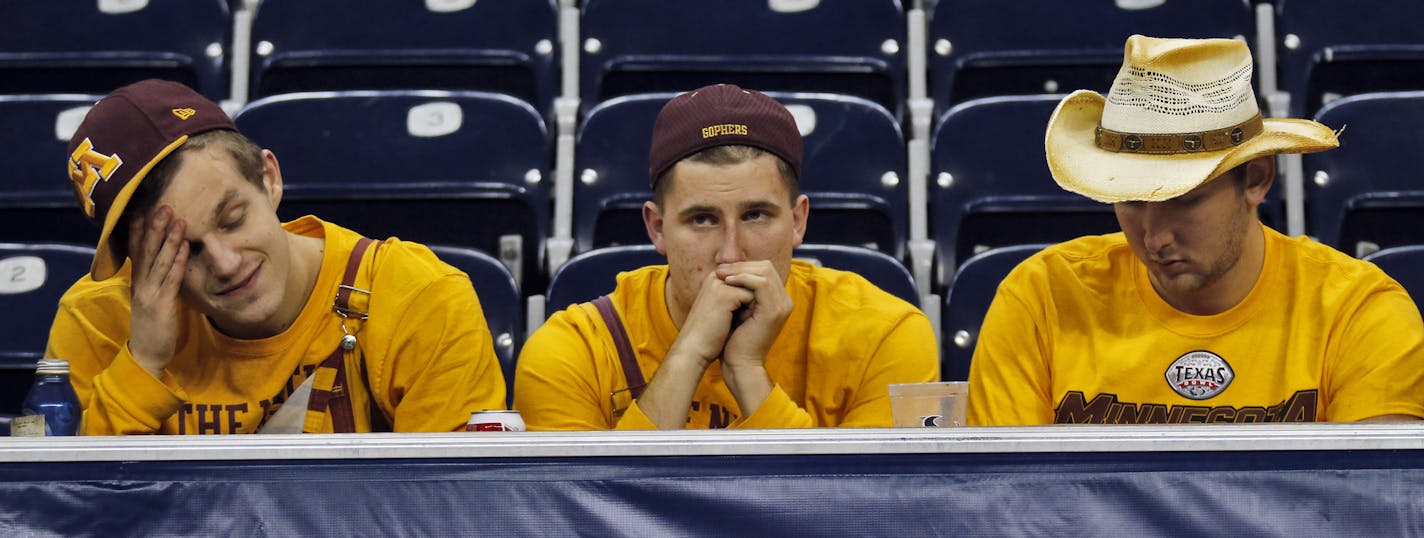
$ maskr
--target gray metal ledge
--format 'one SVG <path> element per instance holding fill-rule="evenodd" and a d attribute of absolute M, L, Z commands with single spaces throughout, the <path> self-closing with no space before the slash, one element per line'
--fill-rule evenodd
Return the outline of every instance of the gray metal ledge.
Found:
<path fill-rule="evenodd" d="M 1159 426 L 1063 426 L 925 429 L 839 429 L 657 432 L 508 432 L 397 434 L 89 437 L 0 438 L 0 463 L 21 462 L 378 459 L 777 455 L 974 453 L 1033 453 L 1251 451 L 1424 450 L 1424 425 L 1417 423 L 1385 424 L 1187 425 Z"/>

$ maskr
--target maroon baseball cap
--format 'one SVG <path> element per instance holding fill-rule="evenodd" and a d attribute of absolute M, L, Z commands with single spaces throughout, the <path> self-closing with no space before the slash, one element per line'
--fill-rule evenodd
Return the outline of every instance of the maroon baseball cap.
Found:
<path fill-rule="evenodd" d="M 650 182 L 655 184 L 659 177 L 683 158 L 711 147 L 729 145 L 745 145 L 759 148 L 778 156 L 789 164 L 796 176 L 800 177 L 803 143 L 799 130 L 791 113 L 780 103 L 764 94 L 729 84 L 718 84 L 697 89 L 674 97 L 661 110 L 655 121 L 650 152 Z"/>
<path fill-rule="evenodd" d="M 91 270 L 94 280 L 110 278 L 123 264 L 124 254 L 109 248 L 111 234 L 136 188 L 154 166 L 193 135 L 215 129 L 237 130 L 234 123 L 219 106 L 186 86 L 173 82 L 150 79 L 119 88 L 101 99 L 87 114 L 70 141 L 67 170 L 77 198 L 86 216 L 102 229 Z"/>

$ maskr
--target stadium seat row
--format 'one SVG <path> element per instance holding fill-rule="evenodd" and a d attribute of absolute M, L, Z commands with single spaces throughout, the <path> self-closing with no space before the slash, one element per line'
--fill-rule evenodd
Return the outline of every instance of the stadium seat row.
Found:
<path fill-rule="evenodd" d="M 685 90 L 712 82 L 732 82 L 759 90 L 853 94 L 876 103 L 902 118 L 913 77 L 906 1 L 726 0 L 715 2 L 671 2 L 664 0 L 583 0 L 576 15 L 577 35 L 561 36 L 560 5 L 551 0 L 480 2 L 473 0 L 426 0 L 422 2 L 346 2 L 337 0 L 93 0 L 85 2 L 10 0 L 0 5 L 0 93 L 103 93 L 126 82 L 156 76 L 187 82 L 215 99 L 245 99 L 297 91 L 372 89 L 470 89 L 506 93 L 531 103 L 548 117 L 564 83 L 576 89 L 585 111 L 608 99 L 627 94 Z M 1250 41 L 1264 65 L 1262 90 L 1286 89 L 1294 116 L 1310 115 L 1335 96 L 1383 90 L 1422 89 L 1419 62 L 1424 61 L 1424 39 L 1415 27 L 1423 8 L 1414 0 L 1274 0 L 1261 12 L 1249 0 L 1086 0 L 1071 2 L 1001 2 L 993 0 L 923 0 L 927 20 L 924 46 L 929 92 L 939 113 L 963 101 L 991 95 L 1057 93 L 1077 88 L 1107 88 L 1117 69 L 1125 36 L 1136 33 L 1169 37 L 1235 37 Z M 577 62 L 561 65 L 561 41 L 577 40 Z M 566 65 L 577 65 L 577 75 L 561 81 Z"/>
<path fill-rule="evenodd" d="M 495 255 L 510 267 L 527 293 L 540 293 L 547 275 L 540 262 L 552 210 L 551 149 L 542 117 L 525 102 L 496 93 L 391 90 L 284 94 L 252 102 L 235 115 L 240 129 L 279 156 L 288 190 L 280 210 L 286 219 L 312 213 L 368 234 L 475 248 Z M 966 102 L 945 112 L 934 135 L 927 205 L 931 235 L 938 243 L 939 282 L 946 285 L 963 259 L 994 246 L 1050 242 L 1117 229 L 1110 207 L 1058 189 L 1040 156 L 1042 131 L 1059 95 L 990 97 Z M 1424 234 L 1408 224 L 1424 208 L 1424 185 L 1412 171 L 1419 125 L 1424 125 L 1424 91 L 1357 95 L 1328 104 L 1317 117 L 1329 126 L 1351 126 L 1339 150 L 1306 156 L 1309 233 L 1345 252 L 1362 255 L 1378 248 L 1424 242 Z M 897 124 L 886 110 L 868 101 L 840 95 L 773 93 L 796 114 L 807 148 L 801 188 L 811 197 L 815 217 L 806 241 L 864 246 L 904 260 L 908 206 L 904 143 Z M 0 148 L 9 154 L 10 172 L 0 189 L 0 240 L 92 244 L 98 234 L 77 211 L 69 185 L 55 172 L 73 130 L 96 95 L 0 96 Z M 620 97 L 595 107 L 579 130 L 574 162 L 578 175 L 573 194 L 576 253 L 604 246 L 647 243 L 639 208 L 650 197 L 646 158 L 653 116 L 672 93 Z M 1279 226 L 1281 212 L 1277 187 L 1262 208 L 1263 221 Z"/>

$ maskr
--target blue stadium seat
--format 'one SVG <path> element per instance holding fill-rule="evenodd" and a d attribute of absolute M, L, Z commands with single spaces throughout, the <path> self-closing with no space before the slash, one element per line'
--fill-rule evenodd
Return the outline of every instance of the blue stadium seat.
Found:
<path fill-rule="evenodd" d="M 713 2 L 671 2 L 664 0 L 584 0 L 582 11 L 583 54 L 581 60 L 581 95 L 586 107 L 619 95 L 665 91 L 683 91 L 713 83 L 730 83 L 766 91 L 826 92 L 859 96 L 874 101 L 899 115 L 906 95 L 906 20 L 899 0 L 865 0 L 830 2 L 795 0 L 721 0 Z"/>
<path fill-rule="evenodd" d="M 85 218 L 76 201 L 73 188 L 62 167 L 66 157 L 69 140 L 89 109 L 101 96 L 72 94 L 45 95 L 0 95 L 0 156 L 6 164 L 4 181 L 0 181 L 0 241 L 77 243 L 91 245 L 98 241 L 99 229 Z"/>
<path fill-rule="evenodd" d="M 789 107 L 802 130 L 805 148 L 800 188 L 811 200 L 811 217 L 806 242 L 862 245 L 902 258 L 908 231 L 908 201 L 904 142 L 897 121 L 882 107 L 860 98 L 836 95 L 773 92 L 768 94 Z M 575 158 L 578 174 L 574 192 L 574 232 L 577 251 L 619 244 L 646 244 L 648 240 L 641 216 L 641 205 L 651 197 L 648 174 L 648 154 L 653 123 L 661 107 L 676 94 L 662 93 L 617 97 L 594 108 L 579 129 Z"/>
<path fill-rule="evenodd" d="M 912 305 L 920 306 L 919 297 L 913 279 L 908 270 L 901 262 L 880 252 L 859 247 L 840 245 L 814 244 L 804 244 L 794 250 L 794 258 L 809 261 L 817 265 L 857 273 L 883 290 L 904 300 Z"/>
<path fill-rule="evenodd" d="M 1367 256 L 1363 259 L 1374 263 L 1403 286 L 1414 300 L 1417 307 L 1424 309 L 1424 245 L 1407 245 L 1383 249 Z"/>
<path fill-rule="evenodd" d="M 1416 0 L 1359 0 L 1348 2 L 1329 0 L 1276 0 L 1279 85 L 1292 95 L 1291 117 L 1309 117 L 1317 112 L 1323 104 L 1338 96 L 1389 90 L 1424 90 L 1424 33 L 1420 33 L 1420 24 L 1424 19 L 1424 5 Z"/>
<path fill-rule="evenodd" d="M 979 254 L 964 262 L 945 295 L 944 313 L 942 318 L 943 334 L 941 339 L 943 348 L 942 379 L 946 381 L 964 381 L 968 379 L 970 364 L 983 320 L 1003 278 L 1021 262 L 1047 246 L 1043 244 L 1032 244 L 996 248 Z"/>
<path fill-rule="evenodd" d="M 930 232 L 936 241 L 940 282 L 948 283 L 958 263 L 985 249 L 1007 245 L 1058 242 L 1080 236 L 1120 231 L 1111 207 L 1063 190 L 1053 180 L 1043 155 L 1043 139 L 1048 120 L 1062 95 L 1008 96 L 984 98 L 960 104 L 944 114 L 933 138 L 931 180 L 929 186 Z"/>
<path fill-rule="evenodd" d="M 560 268 L 551 279 L 546 298 L 546 314 L 550 315 L 571 305 L 589 301 L 613 291 L 618 273 L 650 265 L 663 265 L 668 261 L 650 245 L 628 245 L 601 248 L 575 256 Z M 823 266 L 857 273 L 884 290 L 918 306 L 916 290 L 907 269 L 896 260 L 876 251 L 856 247 L 804 244 L 795 250 L 794 256 Z"/>
<path fill-rule="evenodd" d="M 443 261 L 466 273 L 469 277 L 479 299 L 486 322 L 488 326 L 506 383 L 507 403 L 512 402 L 512 392 L 516 361 L 524 332 L 524 319 L 521 294 L 513 276 L 500 261 L 482 252 L 473 249 L 440 245 L 429 245 L 432 251 Z"/>
<path fill-rule="evenodd" d="M 1418 225 L 1424 221 L 1424 182 L 1419 175 L 1419 155 L 1424 152 L 1424 142 L 1419 137 L 1420 126 L 1424 124 L 1424 91 L 1365 94 L 1344 98 L 1326 105 L 1316 116 L 1316 120 L 1333 128 L 1345 128 L 1338 149 L 1305 155 L 1303 159 L 1306 194 L 1307 232 L 1323 243 L 1357 256 L 1378 248 L 1410 244 L 1424 244 L 1424 229 Z"/>
<path fill-rule="evenodd" d="M 88 272 L 93 258 L 94 250 L 86 246 L 45 243 L 0 243 L 0 283 L 0 368 L 27 368 L 32 371 L 36 361 L 42 357 L 60 297 L 68 288 Z"/>
<path fill-rule="evenodd" d="M 39 243 L 0 243 L 0 414 L 18 414 L 24 397 L 34 379 L 35 364 L 44 355 L 51 325 L 56 313 L 59 299 L 67 289 L 89 271 L 94 252 L 93 248 L 70 245 Z"/>
<path fill-rule="evenodd" d="M 317 92 L 278 95 L 252 102 L 234 118 L 240 129 L 260 145 L 276 152 L 287 187 L 278 213 L 286 220 L 310 213 L 373 237 L 395 236 L 420 242 L 471 247 L 497 254 L 525 283 L 540 276 L 540 260 L 549 219 L 550 162 L 547 132 L 539 114 L 529 104 L 509 96 L 483 92 L 391 91 Z"/>
<path fill-rule="evenodd" d="M 1052 178 L 1043 155 L 1043 139 L 1048 120 L 1063 95 L 1025 95 L 982 98 L 957 105 L 942 116 L 932 142 L 932 180 L 928 186 L 930 203 L 930 232 L 936 241 L 940 282 L 947 282 L 958 262 L 989 248 L 1017 244 L 1058 242 L 1077 237 L 1120 231 L 1111 207 L 1061 189 Z M 1262 221 L 1273 227 L 1282 222 L 1281 187 L 1274 186 L 1259 208 Z"/>
<path fill-rule="evenodd" d="M 263 0 L 255 12 L 252 33 L 253 50 L 250 86 L 254 98 L 289 92 L 324 90 L 409 89 L 480 90 L 511 94 L 547 112 L 558 90 L 557 13 L 553 0 L 481 1 L 467 0 L 376 2 L 353 2 L 338 0 Z"/>
<path fill-rule="evenodd" d="M 657 252 L 653 246 L 644 244 L 606 247 L 582 253 L 571 258 L 557 270 L 550 280 L 546 296 L 546 317 L 575 304 L 590 301 L 598 297 L 612 292 L 616 286 L 616 274 L 646 266 L 667 264 L 666 258 Z"/>
<path fill-rule="evenodd" d="M 648 157 L 654 120 L 662 106 L 675 94 L 659 93 L 619 97 L 600 104 L 591 110 L 578 128 L 575 150 L 575 170 L 579 171 L 573 186 L 572 226 L 576 253 L 607 246 L 647 244 L 649 240 L 642 221 L 641 208 L 651 197 Z"/>
<path fill-rule="evenodd" d="M 125 84 L 149 78 L 159 78 L 183 82 L 215 100 L 225 98 L 229 92 L 229 77 L 226 71 L 232 23 L 226 0 L 66 1 L 44 0 L 7 0 L 0 3 L 0 93 L 79 93 L 104 94 Z"/>
<path fill-rule="evenodd" d="M 994 95 L 1056 93 L 1084 89 L 1106 92 L 1121 66 L 1123 45 L 1130 34 L 1142 34 L 1158 37 L 1204 38 L 1209 37 L 1250 37 L 1255 35 L 1254 14 L 1247 0 L 1144 1 L 1140 0 L 1077 0 L 1069 2 L 1008 2 L 997 0 L 938 0 L 930 15 L 929 34 L 930 92 L 941 112 L 962 101 Z"/>

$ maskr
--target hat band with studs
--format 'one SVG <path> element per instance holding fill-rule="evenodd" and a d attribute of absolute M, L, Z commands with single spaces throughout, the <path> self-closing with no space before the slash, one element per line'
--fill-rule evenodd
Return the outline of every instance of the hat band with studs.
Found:
<path fill-rule="evenodd" d="M 1244 122 L 1225 128 L 1192 133 L 1164 134 L 1144 134 L 1119 132 L 1110 130 L 1098 125 L 1095 134 L 1095 142 L 1098 147 L 1105 150 L 1122 153 L 1157 154 L 1184 154 L 1215 151 L 1235 147 L 1255 137 L 1264 131 L 1263 120 L 1260 113 Z"/>

